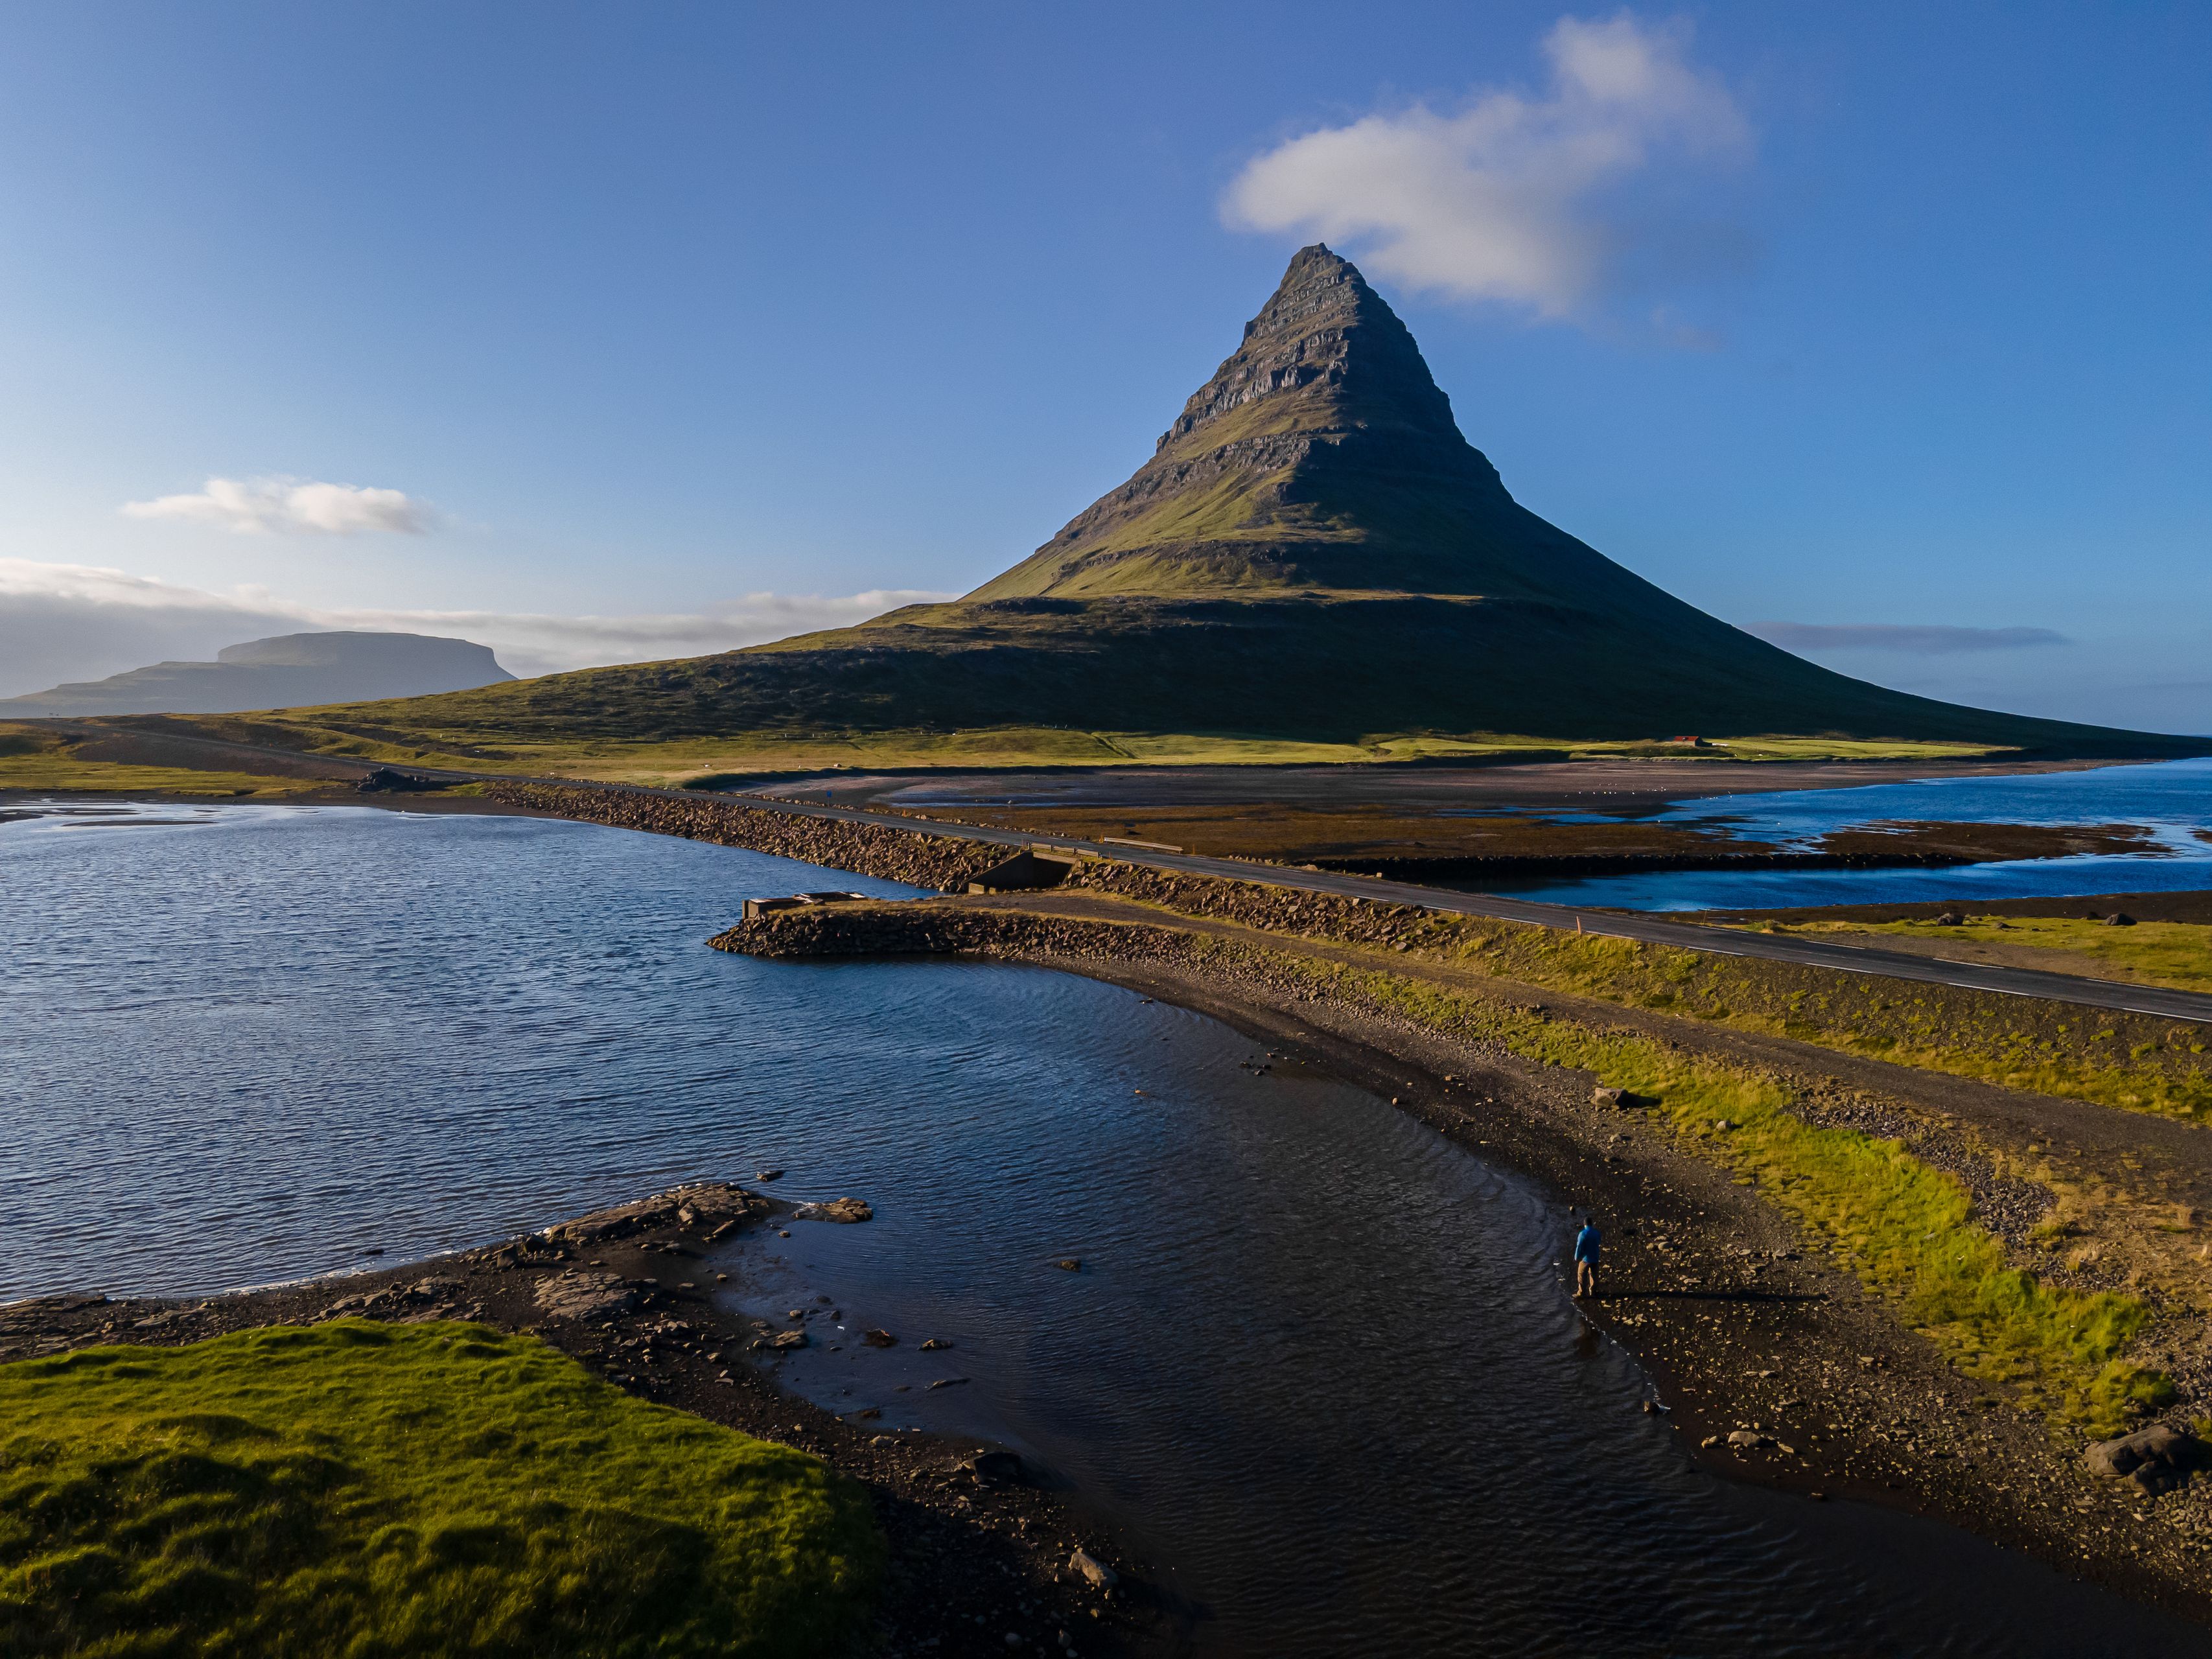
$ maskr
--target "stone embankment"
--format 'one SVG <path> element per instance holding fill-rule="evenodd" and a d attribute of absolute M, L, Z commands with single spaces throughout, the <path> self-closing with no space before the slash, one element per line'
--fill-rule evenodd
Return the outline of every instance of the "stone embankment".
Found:
<path fill-rule="evenodd" d="M 963 890 L 969 882 L 1006 856 L 1004 848 L 844 821 L 758 808 L 728 800 L 680 798 L 623 789 L 495 782 L 483 791 L 489 799 L 563 817 L 729 846 L 939 890 Z"/>
<path fill-rule="evenodd" d="M 764 809 L 722 799 L 686 799 L 618 789 L 496 782 L 484 791 L 489 799 L 568 818 L 732 846 L 941 891 L 958 891 L 1008 855 L 1004 845 L 968 842 L 929 833 Z M 1087 858 L 1075 866 L 1065 886 L 1160 906 L 1186 915 L 1361 944 L 1408 947 L 1432 918 L 1425 909 Z M 866 950 L 834 930 L 820 936 L 831 954 L 860 954 Z M 969 949 L 981 946 L 917 944 L 908 936 L 890 949 Z M 1003 927 L 977 931 L 998 943 L 1006 937 Z"/>

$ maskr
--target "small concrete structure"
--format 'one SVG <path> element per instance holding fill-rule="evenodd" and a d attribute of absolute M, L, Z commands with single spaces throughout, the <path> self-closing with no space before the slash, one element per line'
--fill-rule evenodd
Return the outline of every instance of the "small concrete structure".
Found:
<path fill-rule="evenodd" d="M 749 898 L 744 902 L 743 916 L 745 921 L 756 920 L 766 915 L 819 904 L 865 900 L 866 896 L 857 892 L 843 891 L 818 891 L 772 898 Z"/>

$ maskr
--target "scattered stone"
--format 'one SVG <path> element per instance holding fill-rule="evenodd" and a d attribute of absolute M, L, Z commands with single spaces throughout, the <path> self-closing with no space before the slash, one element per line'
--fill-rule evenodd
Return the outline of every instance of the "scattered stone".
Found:
<path fill-rule="evenodd" d="M 1618 1107 L 1623 1104 L 1626 1099 L 1626 1091 L 1619 1087 L 1598 1086 L 1593 1090 L 1592 1099 L 1594 1104 L 1607 1107 Z"/>
<path fill-rule="evenodd" d="M 1094 1586 L 1102 1589 L 1109 1589 L 1119 1584 L 1119 1574 L 1104 1562 L 1078 1548 L 1071 1556 L 1070 1567 Z"/>
<path fill-rule="evenodd" d="M 774 1351 L 789 1351 L 809 1346 L 810 1339 L 805 1329 L 793 1329 L 778 1333 L 755 1345 Z"/>
<path fill-rule="evenodd" d="M 842 1197 L 827 1202 L 803 1204 L 793 1210 L 793 1220 L 815 1220 L 848 1224 L 864 1222 L 872 1218 L 873 1211 L 866 1202 L 853 1197 Z"/>
<path fill-rule="evenodd" d="M 1739 1429 L 1730 1432 L 1726 1437 L 1727 1443 L 1732 1449 L 1741 1450 L 1765 1449 L 1776 1444 L 1771 1437 L 1747 1429 Z"/>
<path fill-rule="evenodd" d="M 547 1278 L 538 1284 L 533 1295 L 538 1306 L 551 1317 L 590 1321 L 607 1320 L 635 1310 L 641 1299 L 637 1289 L 612 1273 L 570 1272 Z"/>

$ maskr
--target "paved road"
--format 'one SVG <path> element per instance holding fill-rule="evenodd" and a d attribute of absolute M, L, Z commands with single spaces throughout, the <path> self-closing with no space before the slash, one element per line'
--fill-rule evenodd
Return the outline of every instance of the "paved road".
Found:
<path fill-rule="evenodd" d="M 1437 912 L 1503 920 L 1644 941 L 1722 955 L 1741 956 L 2086 1006 L 2212 1025 L 2212 995 L 2038 970 L 1942 960 L 1797 937 L 1773 935 L 1486 895 L 1462 893 L 1376 878 L 1057 838 L 1048 843 L 1152 867 L 1424 908 Z M 749 795 L 740 799 L 756 807 L 1019 848 L 1042 843 L 1034 834 L 916 820 L 905 816 Z"/>

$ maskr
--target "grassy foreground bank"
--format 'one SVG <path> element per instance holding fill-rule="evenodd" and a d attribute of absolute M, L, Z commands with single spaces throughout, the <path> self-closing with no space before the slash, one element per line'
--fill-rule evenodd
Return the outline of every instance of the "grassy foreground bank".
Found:
<path fill-rule="evenodd" d="M 818 1655 L 844 1651 L 866 1622 L 882 1549 L 866 1497 L 811 1457 L 627 1395 L 537 1340 L 467 1324 L 386 1325 L 349 1320 L 241 1333 L 180 1348 L 100 1348 L 0 1366 L 0 1652 L 14 1655 L 363 1654 Z"/>

